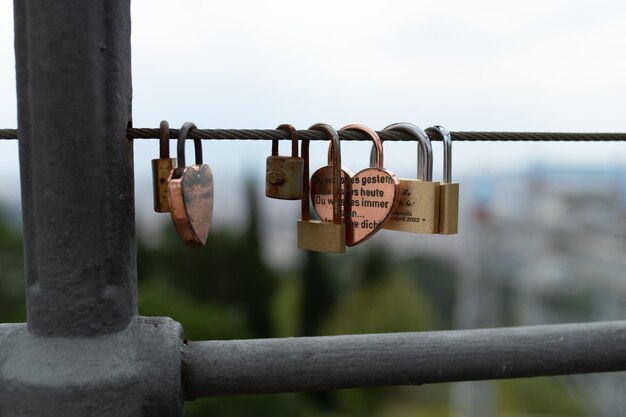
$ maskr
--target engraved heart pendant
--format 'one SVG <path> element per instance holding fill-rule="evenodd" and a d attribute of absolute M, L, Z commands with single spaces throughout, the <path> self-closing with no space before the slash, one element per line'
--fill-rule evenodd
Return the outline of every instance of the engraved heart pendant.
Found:
<path fill-rule="evenodd" d="M 209 166 L 202 163 L 202 150 L 200 138 L 194 139 L 196 164 L 188 167 L 185 166 L 184 142 L 190 129 L 197 128 L 193 123 L 187 122 L 181 127 L 178 142 L 178 155 L 179 167 L 171 171 L 168 180 L 168 198 L 170 206 L 172 219 L 179 235 L 188 247 L 201 247 L 205 245 L 211 224 L 213 208 L 213 175 Z"/>
<path fill-rule="evenodd" d="M 381 229 L 384 222 L 391 216 L 398 202 L 396 192 L 399 181 L 395 174 L 380 168 L 367 168 L 353 175 L 347 170 L 342 168 L 342 192 L 343 200 L 342 219 L 346 224 L 346 245 L 353 246 L 364 241 Z M 332 220 L 332 195 L 329 190 L 328 181 L 332 179 L 332 167 L 326 166 L 314 172 L 311 178 L 311 195 L 314 209 L 322 221 L 328 221 Z"/>
<path fill-rule="evenodd" d="M 205 245 L 208 236 L 212 218 L 213 204 L 213 176 L 210 167 L 205 165 L 195 165 L 185 168 L 180 178 L 170 178 L 168 186 L 168 196 L 170 203 L 172 219 L 182 240 L 190 247 L 200 247 Z"/>
<path fill-rule="evenodd" d="M 374 142 L 376 151 L 375 167 L 366 168 L 354 175 L 348 170 L 343 167 L 341 180 L 343 201 L 342 208 L 342 219 L 346 224 L 346 245 L 353 246 L 366 240 L 379 230 L 394 211 L 399 201 L 399 196 L 397 192 L 399 181 L 395 174 L 383 168 L 382 145 L 376 132 L 362 125 L 349 125 L 339 130 L 357 130 L 368 134 Z M 332 195 L 330 191 L 330 186 L 332 179 L 332 166 L 326 166 L 317 170 L 311 177 L 311 195 L 314 209 L 322 221 L 328 221 L 332 216 Z"/>
<path fill-rule="evenodd" d="M 364 241 L 380 230 L 385 222 L 395 210 L 398 200 L 396 192 L 399 181 L 396 175 L 380 168 L 366 168 L 350 178 L 349 193 L 346 206 L 347 213 L 346 220 L 346 245 L 353 246 Z"/>

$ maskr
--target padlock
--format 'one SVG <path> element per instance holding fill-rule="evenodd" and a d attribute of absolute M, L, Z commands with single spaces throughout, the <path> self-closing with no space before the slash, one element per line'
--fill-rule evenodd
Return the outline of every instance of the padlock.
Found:
<path fill-rule="evenodd" d="M 169 125 L 167 121 L 163 120 L 160 124 L 159 133 L 159 141 L 160 159 L 152 159 L 153 192 L 154 210 L 159 213 L 170 212 L 170 208 L 167 193 L 167 180 L 171 172 L 176 166 L 176 158 L 170 158 L 169 143 Z"/>
<path fill-rule="evenodd" d="M 314 124 L 310 129 L 324 132 L 329 136 L 333 150 L 333 156 L 332 160 L 333 174 L 331 187 L 333 198 L 333 216 L 332 221 L 312 220 L 310 216 L 309 197 L 309 139 L 302 139 L 301 155 L 304 161 L 302 182 L 303 186 L 302 203 L 301 209 L 302 217 L 297 224 L 297 240 L 299 248 L 313 251 L 337 253 L 345 253 L 346 226 L 341 219 L 342 202 L 341 193 L 341 157 L 339 137 L 337 132 L 331 126 L 324 124 Z"/>
<path fill-rule="evenodd" d="M 292 126 L 288 124 L 282 124 L 276 129 L 287 130 L 291 136 L 292 148 L 292 156 L 278 156 L 278 140 L 272 140 L 272 155 L 266 158 L 266 196 L 272 198 L 278 199 L 293 200 L 301 199 L 303 194 L 303 180 L 302 182 L 304 161 L 302 157 L 298 157 L 298 137 L 296 129 Z"/>
<path fill-rule="evenodd" d="M 438 182 L 432 182 L 432 147 L 426 133 L 418 127 L 409 123 L 397 123 L 386 127 L 384 131 L 400 131 L 414 136 L 419 142 L 419 151 L 423 156 L 421 163 L 418 157 L 418 177 L 421 169 L 421 178 L 415 179 L 401 178 L 399 188 L 400 200 L 396 209 L 393 214 L 383 227 L 386 229 L 400 231 L 416 233 L 435 234 L 439 232 L 439 210 L 440 186 Z"/>
<path fill-rule="evenodd" d="M 452 159 L 452 140 L 451 135 L 443 126 L 434 126 L 426 129 L 426 131 L 435 133 L 442 138 L 443 144 L 444 164 L 443 162 L 444 172 L 443 182 L 440 187 L 439 218 L 439 234 L 449 235 L 458 233 L 458 215 L 459 193 L 459 183 L 451 183 Z"/>
<path fill-rule="evenodd" d="M 365 241 L 379 231 L 394 212 L 399 200 L 398 188 L 399 180 L 394 173 L 384 168 L 382 144 L 378 135 L 374 130 L 359 124 L 351 124 L 341 128 L 340 131 L 359 131 L 370 137 L 374 143 L 376 150 L 376 157 L 373 165 L 350 176 L 350 182 L 345 203 L 346 221 L 346 246 L 354 246 Z"/>
<path fill-rule="evenodd" d="M 331 186 L 334 174 L 334 165 L 333 161 L 334 155 L 334 147 L 332 141 L 329 145 L 327 155 L 327 165 L 318 169 L 311 175 L 310 184 L 310 194 L 314 210 L 322 221 L 332 221 L 333 215 L 333 204 L 334 200 Z M 340 179 L 342 201 L 341 208 L 341 219 L 345 224 L 345 211 L 346 205 L 344 204 L 346 196 L 349 192 L 350 184 L 350 180 L 353 174 L 349 169 L 341 166 Z"/>
<path fill-rule="evenodd" d="M 200 138 L 194 138 L 195 156 L 195 165 L 187 167 L 185 163 L 185 141 L 190 130 L 196 128 L 195 124 L 188 122 L 181 127 L 177 145 L 177 150 L 179 166 L 171 171 L 168 181 L 168 196 L 171 212 L 171 216 L 179 235 L 188 247 L 200 247 L 205 245 L 211 224 L 213 208 L 213 175 L 209 166 L 203 163 L 201 142 Z"/>

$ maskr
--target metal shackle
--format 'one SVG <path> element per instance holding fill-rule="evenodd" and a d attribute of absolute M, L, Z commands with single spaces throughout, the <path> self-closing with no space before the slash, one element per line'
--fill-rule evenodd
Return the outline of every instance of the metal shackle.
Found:
<path fill-rule="evenodd" d="M 328 164 L 333 167 L 333 179 L 332 183 L 333 203 L 333 223 L 338 224 L 342 223 L 341 215 L 343 198 L 342 199 L 341 180 L 341 156 L 340 141 L 338 133 L 333 127 L 327 124 L 319 123 L 310 127 L 309 130 L 315 130 L 324 132 L 328 136 L 330 141 L 328 157 Z M 303 199 L 303 211 L 305 203 L 304 201 L 306 198 L 306 211 L 308 215 L 309 198 L 308 177 L 308 140 L 306 140 L 307 144 L 306 150 L 307 152 L 307 157 L 305 160 L 305 169 L 306 175 L 303 176 L 307 184 L 307 189 L 302 193 L 306 196 Z M 303 150 L 304 153 L 304 145 Z"/>
<path fill-rule="evenodd" d="M 292 145 L 292 149 L 291 156 L 294 157 L 298 157 L 298 140 L 299 140 L 298 136 L 297 131 L 293 125 L 287 124 L 281 124 L 275 129 L 280 130 L 284 130 L 288 132 L 290 136 Z M 278 156 L 279 149 L 279 143 L 278 139 L 272 139 L 272 151 L 271 156 Z"/>
<path fill-rule="evenodd" d="M 178 166 L 183 169 L 186 167 L 185 156 L 185 142 L 187 138 L 188 134 L 191 129 L 197 129 L 196 125 L 192 122 L 187 122 L 182 125 L 179 134 L 177 146 L 177 150 Z M 203 162 L 201 138 L 193 138 L 195 151 L 195 164 L 200 166 Z"/>
<path fill-rule="evenodd" d="M 440 136 L 443 142 L 443 153 L 444 157 L 443 166 L 444 173 L 443 178 L 444 183 L 452 183 L 452 140 L 450 132 L 442 126 L 435 125 L 426 129 L 427 132 L 430 131 L 435 133 Z"/>
<path fill-rule="evenodd" d="M 159 157 L 162 159 L 166 159 L 170 158 L 170 142 L 169 144 L 170 137 L 169 124 L 166 120 L 160 121 L 159 132 Z"/>
<path fill-rule="evenodd" d="M 310 139 L 303 139 L 301 142 L 301 147 L 300 154 L 304 162 L 303 166 L 302 187 L 303 192 L 301 202 L 301 217 L 303 221 L 310 221 L 310 210 L 309 206 L 310 202 L 309 192 L 310 194 L 309 173 L 309 151 Z"/>
<path fill-rule="evenodd" d="M 370 167 L 375 168 L 384 168 L 383 149 L 381 140 L 379 136 L 376 131 L 364 125 L 358 124 L 349 124 L 339 129 L 339 131 L 359 131 L 366 134 L 372 139 L 373 143 L 372 150 L 370 156 Z"/>
<path fill-rule="evenodd" d="M 415 137 L 418 141 L 418 167 L 417 178 L 426 181 L 432 181 L 433 164 L 432 147 L 430 140 L 426 132 L 414 124 L 406 122 L 401 122 L 392 124 L 383 129 L 383 131 L 397 131 L 409 134 Z"/>

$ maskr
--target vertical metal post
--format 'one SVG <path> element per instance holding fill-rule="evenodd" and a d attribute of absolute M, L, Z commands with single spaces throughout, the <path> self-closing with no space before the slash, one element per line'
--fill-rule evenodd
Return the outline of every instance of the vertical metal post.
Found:
<path fill-rule="evenodd" d="M 171 319 L 138 317 L 137 304 L 132 146 L 126 135 L 131 112 L 130 0 L 14 0 L 20 165 L 24 227 L 28 325 L 0 326 L 0 416 L 138 416 L 165 417 L 182 415 L 181 361 L 182 327 Z"/>
<path fill-rule="evenodd" d="M 86 336 L 110 333 L 125 329 L 137 313 L 132 146 L 125 135 L 131 112 L 130 0 L 95 0 L 75 1 L 15 0 L 15 40 L 17 75 L 19 147 L 24 228 L 28 326 L 29 332 L 43 336 Z"/>

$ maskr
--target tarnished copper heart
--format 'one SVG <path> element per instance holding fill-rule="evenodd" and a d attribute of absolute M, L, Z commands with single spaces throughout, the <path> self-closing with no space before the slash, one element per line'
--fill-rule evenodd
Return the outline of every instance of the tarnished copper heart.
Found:
<path fill-rule="evenodd" d="M 353 246 L 366 240 L 382 228 L 383 224 L 391 215 L 398 203 L 397 188 L 399 181 L 395 174 L 381 168 L 367 168 L 353 175 L 345 167 L 342 171 L 342 193 L 344 201 L 342 205 L 342 219 L 346 224 L 346 245 Z M 316 171 L 311 178 L 311 197 L 313 201 L 313 206 L 320 219 L 327 221 L 332 217 L 332 197 L 330 193 L 328 184 L 332 181 L 332 167 L 326 166 Z"/>
<path fill-rule="evenodd" d="M 351 177 L 350 182 L 349 202 L 346 206 L 346 245 L 353 246 L 366 240 L 383 227 L 384 222 L 388 219 L 398 203 L 397 194 L 397 188 L 399 181 L 395 174 L 380 168 L 366 168 Z"/>
<path fill-rule="evenodd" d="M 168 197 L 171 209 L 171 215 L 180 237 L 189 247 L 200 247 L 205 245 L 209 232 L 212 218 L 213 204 L 213 194 L 214 188 L 212 171 L 207 164 L 185 167 L 182 171 L 178 173 L 173 169 L 168 180 Z"/>
<path fill-rule="evenodd" d="M 314 209 L 321 221 L 329 222 L 333 221 L 333 195 L 332 191 L 333 173 L 333 167 L 329 165 L 319 169 L 311 176 L 310 187 L 311 197 Z M 341 193 L 342 197 L 341 208 L 341 221 L 345 223 L 345 207 L 344 203 L 346 194 L 349 192 L 349 185 L 352 174 L 347 168 L 341 168 Z"/>

